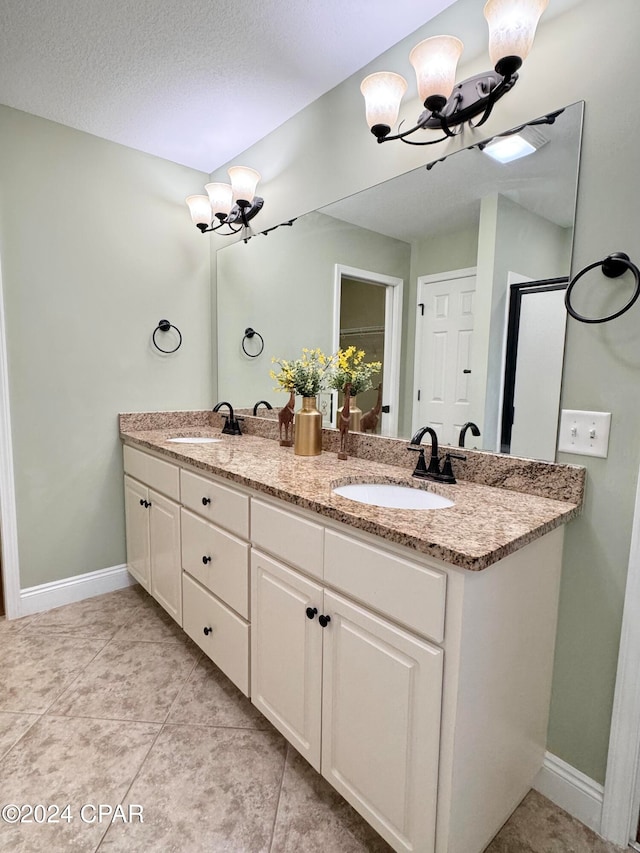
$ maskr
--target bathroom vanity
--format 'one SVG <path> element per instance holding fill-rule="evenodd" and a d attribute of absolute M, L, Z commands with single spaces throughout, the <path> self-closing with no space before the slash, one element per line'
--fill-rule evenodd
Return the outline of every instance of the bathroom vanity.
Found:
<path fill-rule="evenodd" d="M 343 795 L 395 850 L 422 853 L 480 853 L 531 786 L 544 759 L 564 525 L 579 512 L 579 501 L 559 500 L 467 482 L 433 489 L 454 501 L 454 507 L 435 510 L 393 510 L 356 503 L 333 493 L 334 486 L 350 481 L 411 483 L 410 470 L 357 458 L 339 463 L 333 453 L 302 459 L 273 440 L 252 435 L 225 437 L 212 444 L 172 444 L 167 440 L 181 434 L 175 425 L 149 429 L 123 420 L 128 569 L 199 646 L 310 763 Z M 200 432 L 220 438 L 219 429 Z"/>

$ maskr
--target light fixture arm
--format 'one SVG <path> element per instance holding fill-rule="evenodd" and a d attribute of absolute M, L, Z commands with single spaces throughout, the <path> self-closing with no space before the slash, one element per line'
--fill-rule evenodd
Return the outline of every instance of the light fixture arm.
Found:
<path fill-rule="evenodd" d="M 376 125 L 371 129 L 379 143 L 396 140 L 412 145 L 431 145 L 459 135 L 462 131 L 465 123 L 474 128 L 482 126 L 488 119 L 497 101 L 514 87 L 518 79 L 518 74 L 508 69 L 504 76 L 496 70 L 482 73 L 469 78 L 456 85 L 451 95 L 440 109 L 431 110 L 427 109 L 420 116 L 415 126 L 406 131 L 391 135 L 386 125 Z M 407 138 L 419 129 L 441 130 L 445 135 L 436 139 L 417 141 Z M 473 119 L 480 115 L 479 120 L 473 124 Z"/>

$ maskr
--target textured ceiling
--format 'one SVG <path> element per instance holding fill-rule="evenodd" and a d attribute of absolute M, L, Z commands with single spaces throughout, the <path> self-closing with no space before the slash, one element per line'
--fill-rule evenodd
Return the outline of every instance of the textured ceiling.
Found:
<path fill-rule="evenodd" d="M 451 4 L 454 0 L 265 0 L 245 3 L 211 0 L 0 0 L 0 103 L 208 172 L 233 158 L 269 132 Z"/>

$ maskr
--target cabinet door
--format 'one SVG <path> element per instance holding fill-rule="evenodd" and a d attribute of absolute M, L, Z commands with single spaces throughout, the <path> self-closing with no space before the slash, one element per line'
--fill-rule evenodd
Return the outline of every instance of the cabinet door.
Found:
<path fill-rule="evenodd" d="M 127 568 L 133 577 L 149 592 L 150 588 L 149 531 L 149 514 L 147 504 L 149 495 L 147 487 L 125 474 L 124 481 L 126 534 Z"/>
<path fill-rule="evenodd" d="M 252 554 L 252 579 L 251 596 L 252 618 L 251 657 L 251 694 L 253 703 L 296 748 L 316 770 L 320 770 L 320 747 L 322 664 L 322 631 L 317 618 L 322 611 L 322 588 L 314 583 L 254 550 Z M 307 608 L 317 609 L 311 620 L 307 615 Z"/>
<path fill-rule="evenodd" d="M 182 626 L 182 591 L 180 537 L 180 509 L 179 505 L 150 489 L 149 494 L 150 507 L 149 512 L 149 530 L 151 574 L 151 593 L 166 611 Z"/>
<path fill-rule="evenodd" d="M 332 619 L 323 632 L 323 679 L 322 774 L 396 850 L 430 852 L 434 850 L 443 652 L 332 593 L 325 592 L 324 611 Z"/>

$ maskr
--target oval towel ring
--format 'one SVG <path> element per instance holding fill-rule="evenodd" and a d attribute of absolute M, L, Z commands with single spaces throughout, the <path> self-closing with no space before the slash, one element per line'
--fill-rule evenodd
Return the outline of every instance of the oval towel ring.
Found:
<path fill-rule="evenodd" d="M 153 343 L 159 351 L 166 354 L 170 354 L 176 352 L 180 347 L 182 343 L 182 336 L 180 330 L 174 325 L 172 325 L 167 319 L 161 319 L 153 333 L 152 337 Z M 179 340 L 177 345 L 174 349 L 168 350 L 162 349 L 158 344 L 156 340 L 156 335 L 158 331 L 167 332 L 172 328 L 178 333 Z"/>
<path fill-rule="evenodd" d="M 568 285 L 565 295 L 565 306 L 568 313 L 575 319 L 581 322 L 589 324 L 603 323 L 614 319 L 620 316 L 630 309 L 640 295 L 640 271 L 636 265 L 632 263 L 626 253 L 618 252 L 610 255 L 601 261 L 595 262 L 587 266 L 576 275 Z M 601 267 L 604 275 L 610 278 L 617 278 L 629 269 L 633 273 L 636 285 L 634 293 L 631 298 L 620 310 L 602 318 L 587 318 L 575 311 L 570 301 L 572 291 L 576 283 L 588 272 L 597 267 Z"/>
<path fill-rule="evenodd" d="M 242 348 L 245 354 L 249 357 L 254 358 L 259 356 L 263 352 L 264 348 L 264 340 L 262 336 L 256 331 L 252 327 L 247 327 L 242 341 Z M 245 342 L 247 339 L 251 339 L 256 335 L 260 340 L 260 348 L 258 352 L 254 354 L 248 352 L 245 346 Z"/>

